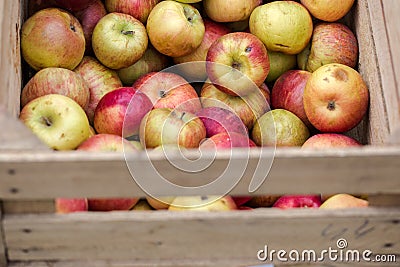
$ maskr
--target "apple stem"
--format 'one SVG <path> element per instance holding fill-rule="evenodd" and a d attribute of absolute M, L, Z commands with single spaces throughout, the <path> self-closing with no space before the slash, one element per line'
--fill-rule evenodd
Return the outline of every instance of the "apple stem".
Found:
<path fill-rule="evenodd" d="M 327 109 L 331 111 L 335 110 L 335 102 L 333 101 L 329 101 L 328 104 Z"/>
<path fill-rule="evenodd" d="M 72 24 L 70 24 L 70 29 L 74 32 L 76 32 L 76 29 L 74 25 Z"/>
<path fill-rule="evenodd" d="M 180 119 L 184 119 L 182 118 L 184 117 L 186 113 L 184 112 L 182 112 L 182 114 L 180 118 Z"/>
<path fill-rule="evenodd" d="M 125 35 L 132 35 L 136 32 L 131 30 L 128 31 L 122 30 L 121 33 Z"/>
<path fill-rule="evenodd" d="M 160 90 L 159 92 L 159 96 L 162 98 L 166 96 L 166 94 L 164 90 Z"/>
<path fill-rule="evenodd" d="M 49 126 L 48 127 L 52 125 L 52 123 L 48 118 L 44 117 L 42 117 L 43 122 L 47 125 L 45 126 Z"/>

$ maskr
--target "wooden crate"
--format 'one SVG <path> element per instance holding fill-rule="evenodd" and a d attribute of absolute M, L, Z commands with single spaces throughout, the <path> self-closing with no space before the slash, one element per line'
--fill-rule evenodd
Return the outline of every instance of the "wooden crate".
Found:
<path fill-rule="evenodd" d="M 368 117 L 351 133 L 370 145 L 360 148 L 341 150 L 306 151 L 296 148 L 276 150 L 273 164 L 267 179 L 254 194 L 292 194 L 316 193 L 331 194 L 341 192 L 370 195 L 371 207 L 363 209 L 335 210 L 288 210 L 262 209 L 221 213 L 198 213 L 192 212 L 174 213 L 162 211 L 144 212 L 77 213 L 65 215 L 53 214 L 52 198 L 59 197 L 115 197 L 144 196 L 143 190 L 132 180 L 123 155 L 114 153 L 56 152 L 47 149 L 16 119 L 19 112 L 19 97 L 22 84 L 21 58 L 19 48 L 19 36 L 27 1 L 0 1 L 0 70 L 2 85 L 0 89 L 0 123 L 3 127 L 0 133 L 0 197 L 3 201 L 0 234 L 0 266 L 61 266 L 247 266 L 261 264 L 256 253 L 266 245 L 271 249 L 299 250 L 335 248 L 338 238 L 345 238 L 351 249 L 370 250 L 377 254 L 397 254 L 397 263 L 335 262 L 299 263 L 274 261 L 275 265 L 318 266 L 399 266 L 400 244 L 400 168 L 399 124 L 400 120 L 398 81 L 400 53 L 396 48 L 400 40 L 400 29 L 395 22 L 400 10 L 400 3 L 396 0 L 358 0 L 349 20 L 359 40 L 360 54 L 358 69 L 368 84 L 371 97 Z M 243 195 L 248 194 L 248 186 L 260 155 L 263 161 L 261 150 L 253 150 L 246 173 L 230 194 Z M 151 158 L 160 169 L 168 169 L 172 181 L 180 185 L 188 180 L 187 174 L 170 169 L 166 160 L 156 155 Z M 214 164 L 223 167 L 230 158 L 229 153 L 219 153 Z M 176 195 L 174 191 L 154 188 L 161 195 Z M 246 158 L 247 154 L 237 150 L 232 160 Z M 134 156 L 136 161 L 146 163 L 144 154 Z M 207 171 L 201 174 L 205 177 L 213 174 Z"/>

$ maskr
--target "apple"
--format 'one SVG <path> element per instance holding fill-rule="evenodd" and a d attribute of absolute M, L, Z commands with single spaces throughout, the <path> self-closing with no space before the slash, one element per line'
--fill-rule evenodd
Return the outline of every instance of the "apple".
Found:
<path fill-rule="evenodd" d="M 79 11 L 84 9 L 91 4 L 94 0 L 55 0 L 58 5 L 63 8 L 73 11 Z"/>
<path fill-rule="evenodd" d="M 199 61 L 203 61 L 195 64 L 183 64 L 181 68 L 180 68 L 185 78 L 196 81 L 205 81 L 207 78 L 205 63 L 208 51 L 210 46 L 220 37 L 230 32 L 229 28 L 227 28 L 225 24 L 217 23 L 209 19 L 204 19 L 205 33 L 200 46 L 191 53 L 187 55 L 173 58 L 174 64 L 180 64 L 190 62 Z"/>
<path fill-rule="evenodd" d="M 71 14 L 64 10 L 56 8 L 48 8 L 39 11 L 27 19 L 22 26 L 21 35 L 21 47 L 22 55 L 25 60 L 33 69 L 38 70 L 48 67 L 57 67 L 66 68 L 71 70 L 75 68 L 83 58 L 85 50 L 85 39 L 82 27 L 77 19 Z"/>
<path fill-rule="evenodd" d="M 145 0 L 147 1 L 139 0 L 105 0 L 105 4 L 108 12 L 116 12 L 128 14 L 134 17 L 140 21 L 145 25 L 151 10 L 161 1 L 159 0 Z"/>
<path fill-rule="evenodd" d="M 142 211 L 153 210 L 153 209 L 148 203 L 145 199 L 140 199 L 142 200 L 139 200 L 131 210 L 136 211 Z"/>
<path fill-rule="evenodd" d="M 211 107 L 218 107 L 227 109 L 238 115 L 246 127 L 250 130 L 253 126 L 257 119 L 269 110 L 269 106 L 267 102 L 265 97 L 261 91 L 261 89 L 251 94 L 242 97 L 229 95 L 215 87 L 212 83 L 206 82 L 203 86 L 200 93 L 201 97 L 201 102 L 204 108 Z"/>
<path fill-rule="evenodd" d="M 108 68 L 101 64 L 98 60 L 94 58 L 89 56 L 85 56 L 80 63 L 74 70 L 77 73 L 81 76 L 89 87 L 90 95 L 89 102 L 85 110 L 88 117 L 90 123 L 93 124 L 94 113 L 99 101 L 105 94 L 118 88 L 122 87 L 122 83 L 115 71 Z"/>
<path fill-rule="evenodd" d="M 124 210 L 129 210 L 133 208 L 139 200 L 139 198 L 89 198 L 88 201 L 88 207 L 89 211 L 105 211 Z"/>
<path fill-rule="evenodd" d="M 99 20 L 107 14 L 107 12 L 102 1 L 100 0 L 93 0 L 88 6 L 81 10 L 74 13 L 75 17 L 80 21 L 84 33 L 86 46 L 85 50 L 85 54 L 89 54 L 94 51 L 92 51 L 92 37 L 93 31 Z"/>
<path fill-rule="evenodd" d="M 324 201 L 320 207 L 322 209 L 334 209 L 351 208 L 366 207 L 369 205 L 368 201 L 354 196 L 349 194 L 341 193 L 343 194 L 336 194 L 330 197 L 326 200 Z"/>
<path fill-rule="evenodd" d="M 330 133 L 320 133 L 322 134 L 317 134 L 309 138 L 302 146 L 302 148 L 324 149 L 326 148 L 335 147 L 353 147 L 362 146 L 359 142 L 352 138 L 342 134 Z"/>
<path fill-rule="evenodd" d="M 269 51 L 276 51 L 294 55 L 300 53 L 310 41 L 313 31 L 313 23 L 312 18 L 307 9 L 299 3 L 292 1 L 274 1 L 255 8 L 250 17 L 249 24 L 250 32 L 258 37 L 266 46 Z"/>
<path fill-rule="evenodd" d="M 268 109 L 271 105 L 271 93 L 268 87 L 264 82 L 259 88 L 261 92 L 261 93 L 264 97 L 268 105 Z"/>
<path fill-rule="evenodd" d="M 356 66 L 358 58 L 358 43 L 354 34 L 346 25 L 339 23 L 320 23 L 315 26 L 314 30 L 309 55 L 306 64 L 306 70 L 313 72 L 318 68 L 323 65 L 331 63 L 338 63 L 346 65 L 353 68 Z"/>
<path fill-rule="evenodd" d="M 282 109 L 275 109 L 266 113 L 258 119 L 254 126 L 252 133 L 252 140 L 259 146 L 275 146 L 279 147 L 298 146 L 302 146 L 309 136 L 309 131 L 306 125 L 296 115 L 289 111 Z"/>
<path fill-rule="evenodd" d="M 144 147 L 142 145 L 139 140 L 129 140 L 129 141 L 134 148 L 139 151 L 144 150 Z"/>
<path fill-rule="evenodd" d="M 284 73 L 296 67 L 297 63 L 297 59 L 296 55 L 291 55 L 280 52 L 268 51 L 268 55 L 270 62 L 270 70 L 266 80 L 267 83 L 273 83 L 277 79 Z"/>
<path fill-rule="evenodd" d="M 55 212 L 57 213 L 66 214 L 64 213 L 83 212 L 88 211 L 88 202 L 86 198 L 56 198 L 55 201 Z"/>
<path fill-rule="evenodd" d="M 144 54 L 137 62 L 127 68 L 123 68 L 117 71 L 118 75 L 120 78 L 123 84 L 127 86 L 131 86 L 134 82 L 142 76 L 148 73 L 153 72 L 157 72 L 162 70 L 168 66 L 170 61 L 168 57 L 160 53 L 153 47 L 149 43 L 149 45 Z"/>
<path fill-rule="evenodd" d="M 180 57 L 192 53 L 195 49 L 199 47 L 203 39 L 205 31 L 205 27 L 199 11 L 195 8 L 188 4 L 185 4 L 174 1 L 162 1 L 153 8 L 149 15 L 146 26 L 149 38 L 152 44 L 160 53 L 173 57 Z"/>
<path fill-rule="evenodd" d="M 233 112 L 227 109 L 216 106 L 212 106 L 210 107 L 206 107 L 198 111 L 196 114 L 202 121 L 206 129 L 206 136 L 209 137 L 221 133 L 225 133 L 236 132 L 246 136 L 248 136 L 248 131 L 247 127 L 243 124 L 242 120 Z"/>
<path fill-rule="evenodd" d="M 157 210 L 164 210 L 168 209 L 170 205 L 173 201 L 176 198 L 174 197 L 161 197 L 153 198 L 155 197 L 146 196 L 146 199 L 149 205 L 153 208 Z"/>
<path fill-rule="evenodd" d="M 245 204 L 249 202 L 252 198 L 251 196 L 232 196 L 232 198 L 235 203 L 237 207 L 241 207 Z"/>
<path fill-rule="evenodd" d="M 129 15 L 121 13 L 110 13 L 100 19 L 94 29 L 92 37 L 92 45 L 94 53 L 99 61 L 108 68 L 115 69 L 119 69 L 131 66 L 141 58 L 147 49 L 148 43 L 148 37 L 144 25 L 137 19 Z"/>
<path fill-rule="evenodd" d="M 304 110 L 303 101 L 303 94 L 305 86 L 307 82 L 311 76 L 310 72 L 302 70 L 289 70 L 280 76 L 275 82 L 272 90 L 271 97 L 271 103 L 273 108 L 284 109 L 290 111 L 300 118 L 304 122 L 307 127 L 311 128 L 312 126 L 308 119 L 306 114 Z"/>
<path fill-rule="evenodd" d="M 35 98 L 48 94 L 61 94 L 69 97 L 78 103 L 81 107 L 85 109 L 89 101 L 90 94 L 88 86 L 81 76 L 70 70 L 62 68 L 50 67 L 41 70 L 34 75 L 23 88 L 21 94 L 21 105 L 22 107 Z"/>
<path fill-rule="evenodd" d="M 297 61 L 297 65 L 299 69 L 303 70 L 307 70 L 307 64 L 308 58 L 311 52 L 311 42 L 307 44 L 307 45 L 300 53 L 296 55 Z"/>
<path fill-rule="evenodd" d="M 154 108 L 168 108 L 195 113 L 201 109 L 201 103 L 197 93 L 193 87 L 184 78 L 177 74 L 170 72 L 151 72 L 140 77 L 133 85 L 135 89 L 147 95 L 153 104 Z"/>
<path fill-rule="evenodd" d="M 221 197 L 213 196 L 177 196 L 173 201 L 167 210 L 174 211 L 210 211 L 214 212 L 219 211 L 227 211 L 236 210 L 237 207 L 232 197 L 228 196 Z"/>
<path fill-rule="evenodd" d="M 344 17 L 350 10 L 354 4 L 354 0 L 317 0 L 319 1 L 311 0 L 301 0 L 300 2 L 304 5 L 315 18 L 325 21 L 332 22 L 336 21 Z"/>
<path fill-rule="evenodd" d="M 140 132 L 139 134 L 141 142 L 145 148 L 153 148 L 165 144 L 177 144 L 185 148 L 197 148 L 202 140 L 206 137 L 206 130 L 202 122 L 198 117 L 191 113 L 165 108 L 157 108 L 148 112 L 142 120 L 140 126 Z"/>
<path fill-rule="evenodd" d="M 204 0 L 203 3 L 204 9 L 208 17 L 215 21 L 220 22 L 233 22 L 245 20 L 249 18 L 254 9 L 258 6 L 262 4 L 262 0 L 232 0 L 228 1 L 224 0 Z"/>
<path fill-rule="evenodd" d="M 337 132 L 335 133 L 345 132 L 355 127 L 362 119 L 366 113 L 368 107 L 369 97 L 369 91 L 361 75 L 355 69 L 342 64 L 332 63 L 319 67 L 310 77 L 304 89 L 303 100 L 304 108 L 308 119 L 315 128 L 322 132 Z"/>
<path fill-rule="evenodd" d="M 265 80 L 269 72 L 270 65 L 267 50 L 261 41 L 255 36 L 249 33 L 241 32 L 235 32 L 224 35 L 216 40 L 210 47 L 207 54 L 206 70 L 209 78 L 214 85 L 219 89 L 231 95 L 244 96 L 254 92 Z"/>
<path fill-rule="evenodd" d="M 118 135 L 124 137 L 128 137 L 132 135 L 138 134 L 140 122 L 147 112 L 151 110 L 153 106 L 150 100 L 146 95 L 139 91 L 138 91 L 131 87 L 121 87 L 104 95 L 99 102 L 96 108 L 94 116 L 94 126 L 97 133 L 105 133 Z"/>
<path fill-rule="evenodd" d="M 256 145 L 253 141 L 249 139 L 247 135 L 245 135 L 235 132 L 223 132 L 214 135 L 209 138 L 205 139 L 200 145 L 199 147 L 201 150 L 212 149 L 221 150 L 228 149 L 236 147 L 255 147 Z"/>
<path fill-rule="evenodd" d="M 245 20 L 238 21 L 225 23 L 223 24 L 225 25 L 233 32 L 249 32 L 249 19 L 245 19 Z"/>
<path fill-rule="evenodd" d="M 273 207 L 282 209 L 299 208 L 319 208 L 321 205 L 321 196 L 319 195 L 284 195 L 277 199 L 273 205 Z"/>
<path fill-rule="evenodd" d="M 90 131 L 89 123 L 85 113 L 81 106 L 69 97 L 57 94 L 49 94 L 37 98 L 29 102 L 22 109 L 19 118 L 42 141 L 50 147 L 56 150 L 73 150 L 89 137 Z"/>
<path fill-rule="evenodd" d="M 77 150 L 82 151 L 108 151 L 129 152 L 137 152 L 138 150 L 127 140 L 118 135 L 110 134 L 96 134 L 86 140 L 78 146 Z"/>
<path fill-rule="evenodd" d="M 246 205 L 253 208 L 259 208 L 270 207 L 281 197 L 277 195 L 261 195 L 259 196 L 253 196 L 252 199 L 247 202 Z"/>

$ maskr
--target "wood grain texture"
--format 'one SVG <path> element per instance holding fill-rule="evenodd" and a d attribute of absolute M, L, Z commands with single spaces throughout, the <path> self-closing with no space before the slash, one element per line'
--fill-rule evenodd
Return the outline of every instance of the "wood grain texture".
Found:
<path fill-rule="evenodd" d="M 3 226 L 1 223 L 0 228 L 0 267 L 6 267 L 7 265 L 7 260 L 5 246 L 5 242 L 4 237 L 5 235 L 3 230 Z M 0 218 L 1 222 L 3 218 L 3 212 L 1 206 L 0 207 Z"/>
<path fill-rule="evenodd" d="M 65 215 L 6 215 L 4 219 L 5 236 L 9 259 L 18 261 L 39 260 L 113 260 L 155 263 L 183 260 L 201 261 L 205 259 L 222 262 L 227 260 L 234 261 L 239 265 L 259 263 L 256 253 L 266 245 L 271 249 L 300 250 L 310 249 L 318 251 L 329 247 L 336 248 L 336 242 L 340 237 L 348 241 L 348 248 L 362 250 L 368 249 L 377 254 L 400 254 L 400 237 L 398 233 L 400 229 L 400 209 L 385 209 L 363 208 L 337 211 L 297 209 L 292 210 L 264 209 L 249 211 L 211 213 L 193 212 L 180 212 L 174 213 L 165 211 L 143 212 L 81 213 Z"/>
<path fill-rule="evenodd" d="M 0 154 L 0 198 L 7 199 L 47 199 L 57 197 L 120 197 L 145 196 L 144 192 L 135 181 L 128 169 L 124 156 L 118 153 L 64 152 L 54 152 L 42 153 L 25 151 L 16 153 L 11 152 Z M 385 194 L 400 194 L 400 180 L 398 176 L 400 172 L 400 148 L 394 147 L 366 147 L 360 148 L 317 151 L 293 148 L 276 150 L 273 163 L 270 171 L 264 182 L 254 194 L 260 195 L 267 194 L 320 193 L 329 194 L 343 192 L 358 194 L 380 193 Z M 151 164 L 155 166 L 161 175 L 174 184 L 193 187 L 211 182 L 217 178 L 215 169 L 223 170 L 231 160 L 229 151 L 218 153 L 212 167 L 196 173 L 187 173 L 176 169 L 160 155 L 153 154 L 150 162 L 144 153 L 133 154 L 131 160 L 138 166 L 142 166 L 142 180 L 151 175 L 155 175 Z M 261 171 L 259 175 L 253 176 L 253 172 L 259 164 L 269 161 L 268 157 L 259 155 L 260 149 L 254 149 L 248 154 L 240 150 L 233 154 L 234 161 L 248 161 L 247 167 L 242 177 L 230 193 L 237 195 L 249 194 L 249 183 L 252 178 L 263 179 L 267 172 Z M 190 195 L 189 191 L 183 193 L 172 188 L 166 188 L 155 179 L 151 189 L 154 195 L 167 196 L 180 194 Z M 223 194 L 228 193 L 223 187 L 214 187 L 208 194 Z M 210 158 L 197 160 L 199 164 Z"/>
<path fill-rule="evenodd" d="M 4 106 L 10 114 L 15 117 L 19 114 L 20 107 L 21 73 L 20 39 L 20 31 L 22 23 L 21 20 L 21 5 L 20 1 L 0 1 L 0 71 L 2 82 L 2 87 L 0 90 L 0 106 Z"/>

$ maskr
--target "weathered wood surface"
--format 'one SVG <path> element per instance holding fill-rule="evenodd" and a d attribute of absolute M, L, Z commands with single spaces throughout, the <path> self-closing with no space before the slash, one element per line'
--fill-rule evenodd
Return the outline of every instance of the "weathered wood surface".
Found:
<path fill-rule="evenodd" d="M 261 209 L 250 211 L 225 212 L 217 213 L 181 212 L 175 213 L 166 211 L 142 212 L 81 213 L 65 215 L 54 214 L 42 215 L 5 215 L 4 222 L 5 236 L 9 259 L 13 261 L 42 260 L 128 260 L 153 263 L 173 261 L 178 259 L 200 261 L 205 259 L 219 261 L 234 260 L 238 264 L 258 264 L 257 252 L 266 245 L 271 249 L 283 249 L 289 251 L 293 249 L 302 250 L 310 249 L 318 251 L 330 247 L 337 249 L 336 241 L 341 238 L 347 239 L 348 249 L 370 250 L 375 254 L 399 254 L 400 250 L 400 210 L 383 208 L 363 208 L 330 211 L 326 210 L 293 210 Z"/>
<path fill-rule="evenodd" d="M 11 152 L 0 154 L 0 198 L 7 199 L 47 199 L 57 197 L 114 197 L 145 196 L 145 194 L 132 177 L 125 162 L 124 156 L 118 153 L 93 153 L 87 152 L 77 153 L 69 152 L 63 153 Z M 385 194 L 400 194 L 400 181 L 399 177 L 400 169 L 400 148 L 394 147 L 366 147 L 359 149 L 345 149 L 325 151 L 312 151 L 296 149 L 282 149 L 276 151 L 272 167 L 265 181 L 254 194 L 262 194 L 324 193 L 329 194 L 343 192 L 358 194 L 380 193 Z M 228 152 L 218 154 L 213 166 L 203 171 L 196 173 L 189 173 L 178 171 L 167 161 L 158 155 L 152 155 L 152 163 L 161 174 L 174 184 L 190 186 L 196 186 L 209 183 L 216 178 L 216 169 L 223 170 L 229 161 L 243 163 L 249 156 L 245 153 L 238 151 L 231 160 Z M 241 195 L 249 193 L 249 183 L 253 176 L 253 171 L 259 162 L 258 157 L 260 150 L 251 150 L 247 168 L 239 182 L 230 194 Z M 146 156 L 142 154 L 134 154 L 134 160 L 139 166 L 143 166 L 141 176 L 148 177 L 155 174 Z M 164 188 L 161 183 L 153 183 L 151 190 L 154 195 L 176 195 L 178 191 Z M 229 192 L 215 186 L 208 194 L 224 194 Z M 257 178 L 262 179 L 266 173 L 262 172 Z M 264 157 L 259 160 L 263 163 Z"/>

